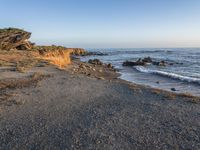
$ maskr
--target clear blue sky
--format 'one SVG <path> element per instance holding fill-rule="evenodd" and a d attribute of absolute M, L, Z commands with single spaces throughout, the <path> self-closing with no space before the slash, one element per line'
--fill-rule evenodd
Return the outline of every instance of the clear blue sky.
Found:
<path fill-rule="evenodd" d="M 118 47 L 122 48 L 139 47 L 200 47 L 200 0 L 0 0 L 0 28 L 9 27 L 18 27 L 32 32 L 32 36 L 31 40 L 39 44 L 59 44 L 71 47 L 97 48 L 102 47 Z"/>

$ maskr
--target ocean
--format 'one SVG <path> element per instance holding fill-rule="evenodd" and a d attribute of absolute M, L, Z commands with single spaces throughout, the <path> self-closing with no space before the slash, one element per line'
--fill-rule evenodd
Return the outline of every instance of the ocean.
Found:
<path fill-rule="evenodd" d="M 142 48 L 132 48 L 128 49 L 88 49 L 88 51 L 97 52 L 101 52 L 107 55 L 102 56 L 87 56 L 81 57 L 81 61 L 88 61 L 89 59 L 93 59 L 97 58 L 105 63 L 110 63 L 117 69 L 118 69 L 120 74 L 121 74 L 120 78 L 134 83 L 139 84 L 146 85 L 152 87 L 166 90 L 170 92 L 172 88 L 176 90 L 175 92 L 182 93 L 189 93 L 195 95 L 200 96 L 200 48 Z M 130 61 L 135 61 L 140 58 L 144 58 L 146 57 L 151 57 L 155 61 L 164 61 L 168 63 L 174 65 L 159 66 L 151 65 L 151 64 L 143 66 L 126 67 L 122 66 L 122 63 L 127 60 Z"/>

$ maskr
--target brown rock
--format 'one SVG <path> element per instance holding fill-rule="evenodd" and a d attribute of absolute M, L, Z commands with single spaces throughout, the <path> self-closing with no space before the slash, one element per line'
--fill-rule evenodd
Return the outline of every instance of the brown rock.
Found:
<path fill-rule="evenodd" d="M 31 33 L 29 32 L 27 32 L 23 30 L 14 28 L 9 28 L 5 29 L 0 29 L 0 49 L 5 50 L 9 50 L 14 49 L 23 50 L 30 49 L 32 48 L 34 44 L 28 41 L 29 37 L 30 39 Z"/>
<path fill-rule="evenodd" d="M 72 51 L 71 54 L 77 56 L 83 56 L 87 54 L 87 51 L 81 48 L 66 48 L 66 50 L 68 50 Z"/>
<path fill-rule="evenodd" d="M 103 63 L 98 59 L 92 59 L 94 60 L 90 59 L 88 62 L 88 63 L 96 65 L 103 65 Z"/>
<path fill-rule="evenodd" d="M 113 68 L 112 64 L 110 63 L 108 64 L 107 65 L 108 68 Z"/>

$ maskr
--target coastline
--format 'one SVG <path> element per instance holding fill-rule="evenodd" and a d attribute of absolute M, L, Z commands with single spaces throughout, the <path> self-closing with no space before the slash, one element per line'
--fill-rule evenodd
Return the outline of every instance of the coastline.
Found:
<path fill-rule="evenodd" d="M 148 85 L 153 87 L 175 92 L 178 93 L 190 93 L 193 95 L 200 96 L 199 90 L 199 62 L 198 64 L 199 55 L 198 51 L 194 49 L 187 50 L 183 49 L 176 50 L 175 48 L 169 49 L 160 49 L 158 50 L 149 48 L 143 49 L 127 49 L 121 50 L 120 48 L 116 49 L 104 49 L 102 50 L 100 49 L 98 50 L 106 55 L 102 56 L 97 56 L 81 57 L 81 60 L 88 61 L 88 59 L 92 59 L 96 58 L 102 61 L 102 62 L 111 63 L 122 73 L 122 79 L 123 79 L 139 84 Z M 89 51 L 99 51 L 97 50 L 89 49 Z"/>
<path fill-rule="evenodd" d="M 38 46 L 28 40 L 30 37 L 31 33 L 19 29 L 11 28 L 0 30 L 3 39 L 0 45 L 0 132 L 0 147 L 3 149 L 132 149 L 200 149 L 199 129 L 200 111 L 200 98 L 187 94 L 178 94 L 128 82 L 119 78 L 119 74 L 112 64 L 106 64 L 97 59 L 91 59 L 85 63 L 76 59 L 76 56 L 103 55 L 103 53 L 88 52 L 83 49 L 77 48 L 68 48 L 60 46 Z"/>
<path fill-rule="evenodd" d="M 43 67 L 33 67 L 30 71 L 26 72 L 27 76 L 21 78 L 26 78 L 35 72 L 39 72 L 44 76 L 41 78 L 35 77 L 35 82 L 28 83 L 23 86 L 1 89 L 1 101 L 0 146 L 3 148 L 37 148 L 41 149 L 48 148 L 53 149 L 57 148 L 80 149 L 122 149 L 145 148 L 177 148 L 184 149 L 189 148 L 198 149 L 200 140 L 197 138 L 200 132 L 198 128 L 199 124 L 200 98 L 189 95 L 183 95 L 156 89 L 145 86 L 134 84 L 124 80 L 118 79 L 119 74 L 110 68 L 81 62 L 73 59 L 72 64 L 63 69 L 59 69 L 52 65 L 48 65 Z M 6 100 L 3 100 L 3 94 L 7 95 Z"/>

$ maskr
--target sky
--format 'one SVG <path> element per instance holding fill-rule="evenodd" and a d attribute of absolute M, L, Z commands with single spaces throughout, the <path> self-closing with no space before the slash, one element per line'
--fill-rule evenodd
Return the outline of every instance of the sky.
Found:
<path fill-rule="evenodd" d="M 0 28 L 11 27 L 17 27 L 32 32 L 31 40 L 37 44 L 48 45 L 55 44 L 70 47 L 97 48 L 148 48 L 189 47 L 200 47 L 200 0 L 0 0 Z"/>

